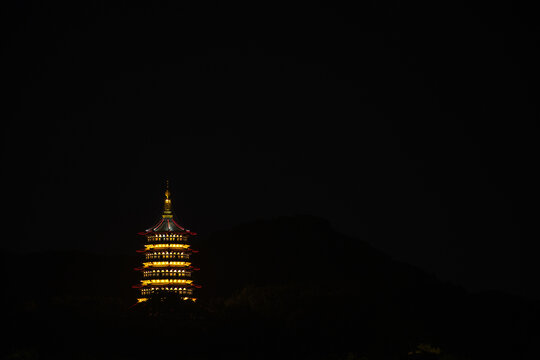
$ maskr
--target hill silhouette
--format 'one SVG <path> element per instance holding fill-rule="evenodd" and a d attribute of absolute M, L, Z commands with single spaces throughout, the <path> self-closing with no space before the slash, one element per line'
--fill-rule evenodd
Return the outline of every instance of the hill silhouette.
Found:
<path fill-rule="evenodd" d="M 334 231 L 328 222 L 320 218 L 309 216 L 297 216 L 295 217 L 280 217 L 269 220 L 261 220 L 239 226 L 233 229 L 213 234 L 207 238 L 203 238 L 199 247 L 204 255 L 200 257 L 202 282 L 208 283 L 208 296 L 228 296 L 231 292 L 246 286 L 263 286 L 275 284 L 310 284 L 347 293 L 362 293 L 358 286 L 378 286 L 382 288 L 420 287 L 438 283 L 436 278 L 404 263 L 398 263 L 360 239 L 349 238 Z M 346 282 L 354 282 L 357 286 L 346 286 Z"/>
<path fill-rule="evenodd" d="M 336 359 L 347 358 L 385 359 L 426 358 L 466 359 L 525 358 L 532 355 L 532 344 L 538 337 L 538 304 L 503 293 L 470 293 L 457 286 L 443 282 L 417 268 L 394 260 L 361 240 L 345 236 L 335 231 L 325 220 L 307 215 L 259 220 L 195 239 L 193 247 L 201 251 L 194 261 L 201 269 L 197 276 L 202 286 L 199 303 L 179 306 L 159 304 L 160 312 L 148 311 L 153 304 L 131 307 L 137 294 L 130 286 L 139 280 L 133 269 L 141 259 L 136 255 L 118 256 L 68 252 L 4 254 L 4 287 L 7 295 L 4 299 L 10 344 L 2 353 L 8 358 L 144 358 L 158 356 L 193 358 L 227 357 L 236 358 L 271 357 Z"/>
<path fill-rule="evenodd" d="M 309 216 L 298 216 L 263 220 L 243 225 L 234 229 L 214 234 L 201 242 L 201 282 L 206 285 L 202 292 L 210 298 L 222 296 L 230 303 L 250 309 L 281 324 L 287 323 L 295 337 L 303 330 L 306 337 L 323 343 L 327 338 L 340 339 L 336 347 L 349 346 L 371 347 L 376 344 L 397 356 L 403 349 L 423 342 L 434 343 L 465 356 L 509 356 L 515 358 L 524 350 L 531 334 L 527 333 L 527 321 L 533 321 L 533 310 L 523 308 L 525 301 L 515 296 L 495 292 L 471 294 L 459 286 L 439 281 L 436 277 L 408 264 L 396 261 L 360 239 L 350 238 L 334 231 L 327 221 Z"/>

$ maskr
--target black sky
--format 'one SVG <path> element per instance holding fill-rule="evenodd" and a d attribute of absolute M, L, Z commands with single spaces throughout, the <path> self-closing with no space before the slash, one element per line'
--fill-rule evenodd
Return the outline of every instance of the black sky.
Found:
<path fill-rule="evenodd" d="M 540 292 L 532 275 L 537 268 L 532 255 L 537 251 L 533 212 L 538 199 L 536 120 L 538 116 L 538 38 L 530 10 L 493 3 L 488 7 L 465 5 L 413 5 L 397 2 L 370 3 L 358 8 L 316 3 L 249 5 L 212 4 L 186 5 L 172 2 L 109 4 L 67 4 L 32 2 L 2 5 L 4 84 L 2 171 L 5 236 L 16 233 L 15 242 L 4 240 L 3 248 L 17 250 L 75 249 L 112 253 L 132 253 L 136 247 L 135 233 L 151 225 L 159 215 L 165 178 L 171 179 L 175 211 L 184 225 L 202 234 L 257 218 L 304 213 L 327 217 L 338 231 L 361 238 L 392 255 L 473 290 L 498 289 L 537 297 Z"/>

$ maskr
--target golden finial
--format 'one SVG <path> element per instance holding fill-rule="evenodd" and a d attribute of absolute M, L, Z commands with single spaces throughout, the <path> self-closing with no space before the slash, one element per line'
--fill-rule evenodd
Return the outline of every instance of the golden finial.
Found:
<path fill-rule="evenodd" d="M 166 199 L 169 199 L 170 197 L 169 184 L 169 180 L 166 180 L 166 189 L 165 193 Z"/>
<path fill-rule="evenodd" d="M 172 205 L 170 197 L 169 182 L 169 180 L 167 180 L 166 183 L 165 200 L 164 207 L 164 211 L 162 217 L 165 218 L 171 218 L 173 217 L 172 212 Z"/>

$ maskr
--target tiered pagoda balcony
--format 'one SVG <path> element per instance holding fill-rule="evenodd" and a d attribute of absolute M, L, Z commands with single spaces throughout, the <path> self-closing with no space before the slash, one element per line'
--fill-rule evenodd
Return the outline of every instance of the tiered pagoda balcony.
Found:
<path fill-rule="evenodd" d="M 191 266 L 191 262 L 183 261 L 169 260 L 171 261 L 155 261 L 143 262 L 143 268 L 154 268 L 177 267 L 175 268 L 182 267 L 189 267 Z"/>
<path fill-rule="evenodd" d="M 186 295 L 188 296 L 193 295 L 193 288 L 187 287 L 149 287 L 151 288 L 147 288 L 141 289 L 141 295 L 145 296 L 158 295 L 166 294 L 168 293 L 173 294 Z M 188 299 L 187 297 L 186 300 Z"/>
<path fill-rule="evenodd" d="M 166 278 L 190 278 L 192 273 L 191 270 L 179 269 L 154 269 L 150 270 L 143 270 L 143 279 Z"/>
<path fill-rule="evenodd" d="M 148 243 L 180 243 L 184 242 L 184 244 L 187 240 L 187 236 L 175 234 L 154 234 L 147 236 Z"/>
<path fill-rule="evenodd" d="M 145 259 L 148 260 L 185 260 L 189 259 L 190 255 L 190 252 L 186 251 L 150 251 L 145 253 Z"/>
<path fill-rule="evenodd" d="M 189 279 L 181 279 L 162 278 L 158 279 L 152 279 L 142 280 L 141 283 L 143 287 L 150 286 L 178 286 L 183 285 L 181 286 L 189 285 L 193 283 L 193 280 Z"/>
<path fill-rule="evenodd" d="M 199 251 L 191 249 L 189 244 L 185 243 L 159 243 L 157 244 L 146 244 L 144 249 L 140 250 L 137 250 L 137 252 L 142 253 L 150 251 L 158 251 L 163 250 L 168 251 L 175 250 L 186 251 L 194 253 L 196 253 Z"/>

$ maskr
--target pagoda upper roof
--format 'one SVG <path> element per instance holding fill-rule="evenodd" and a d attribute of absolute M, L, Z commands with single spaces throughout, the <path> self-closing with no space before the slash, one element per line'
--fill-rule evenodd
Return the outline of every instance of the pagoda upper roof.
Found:
<path fill-rule="evenodd" d="M 137 234 L 142 235 L 148 235 L 158 233 L 156 234 L 165 233 L 172 233 L 181 234 L 196 235 L 196 233 L 184 228 L 180 225 L 172 218 L 162 218 L 159 222 L 150 228 Z"/>

